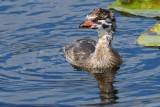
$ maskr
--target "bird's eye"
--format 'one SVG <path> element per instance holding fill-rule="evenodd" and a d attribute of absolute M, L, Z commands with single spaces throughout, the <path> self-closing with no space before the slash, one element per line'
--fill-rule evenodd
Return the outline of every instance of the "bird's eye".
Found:
<path fill-rule="evenodd" d="M 110 25 L 103 24 L 102 27 L 104 28 L 108 28 L 109 26 Z"/>

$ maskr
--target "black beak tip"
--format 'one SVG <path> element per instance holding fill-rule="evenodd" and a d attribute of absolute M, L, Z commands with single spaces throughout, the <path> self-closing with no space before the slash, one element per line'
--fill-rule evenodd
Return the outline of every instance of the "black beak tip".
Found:
<path fill-rule="evenodd" d="M 82 28 L 82 24 L 81 25 L 80 23 L 79 28 Z"/>

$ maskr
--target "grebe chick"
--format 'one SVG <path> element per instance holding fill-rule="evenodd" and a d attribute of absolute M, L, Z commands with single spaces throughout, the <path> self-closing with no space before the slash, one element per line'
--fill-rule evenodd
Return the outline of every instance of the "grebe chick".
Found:
<path fill-rule="evenodd" d="M 111 12 L 109 10 L 100 8 L 97 8 L 95 9 L 87 15 L 86 20 L 78 27 L 82 28 L 86 28 L 95 29 L 98 31 L 98 41 L 96 42 L 95 40 L 89 39 L 80 39 L 75 41 L 72 45 L 66 46 L 63 49 L 66 59 L 70 64 L 77 67 L 90 68 L 111 68 L 120 66 L 122 64 L 122 60 L 120 56 L 116 50 L 111 46 L 111 42 L 115 31 L 116 26 L 115 19 Z"/>

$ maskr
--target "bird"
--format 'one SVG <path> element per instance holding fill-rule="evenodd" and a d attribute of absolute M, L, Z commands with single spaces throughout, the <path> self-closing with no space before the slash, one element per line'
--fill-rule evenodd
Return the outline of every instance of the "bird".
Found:
<path fill-rule="evenodd" d="M 90 12 L 88 13 L 84 22 L 79 25 L 79 28 L 92 29 L 97 31 L 98 33 L 98 40 L 88 39 L 79 39 L 74 41 L 73 44 L 63 47 L 63 49 L 64 55 L 66 59 L 72 66 L 76 67 L 92 69 L 99 69 L 112 68 L 119 67 L 123 62 L 121 57 L 117 51 L 112 46 L 112 42 L 114 34 L 116 30 L 116 21 L 114 16 L 112 12 L 107 9 L 99 8 L 95 8 Z"/>

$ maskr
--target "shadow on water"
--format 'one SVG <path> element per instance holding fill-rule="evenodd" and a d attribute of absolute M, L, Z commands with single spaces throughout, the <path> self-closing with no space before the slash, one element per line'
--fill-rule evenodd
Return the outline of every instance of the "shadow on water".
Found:
<path fill-rule="evenodd" d="M 101 102 L 96 104 L 92 104 L 80 105 L 82 106 L 86 106 L 101 105 L 106 105 L 116 103 L 116 100 L 119 98 L 115 95 L 119 92 L 114 88 L 113 84 L 115 76 L 114 76 L 120 68 L 120 67 L 111 68 L 101 69 L 89 69 L 81 68 L 74 66 L 73 66 L 76 70 L 81 71 L 85 71 L 90 73 L 95 79 L 98 85 L 99 91 L 100 91 L 99 94 L 100 100 Z"/>

